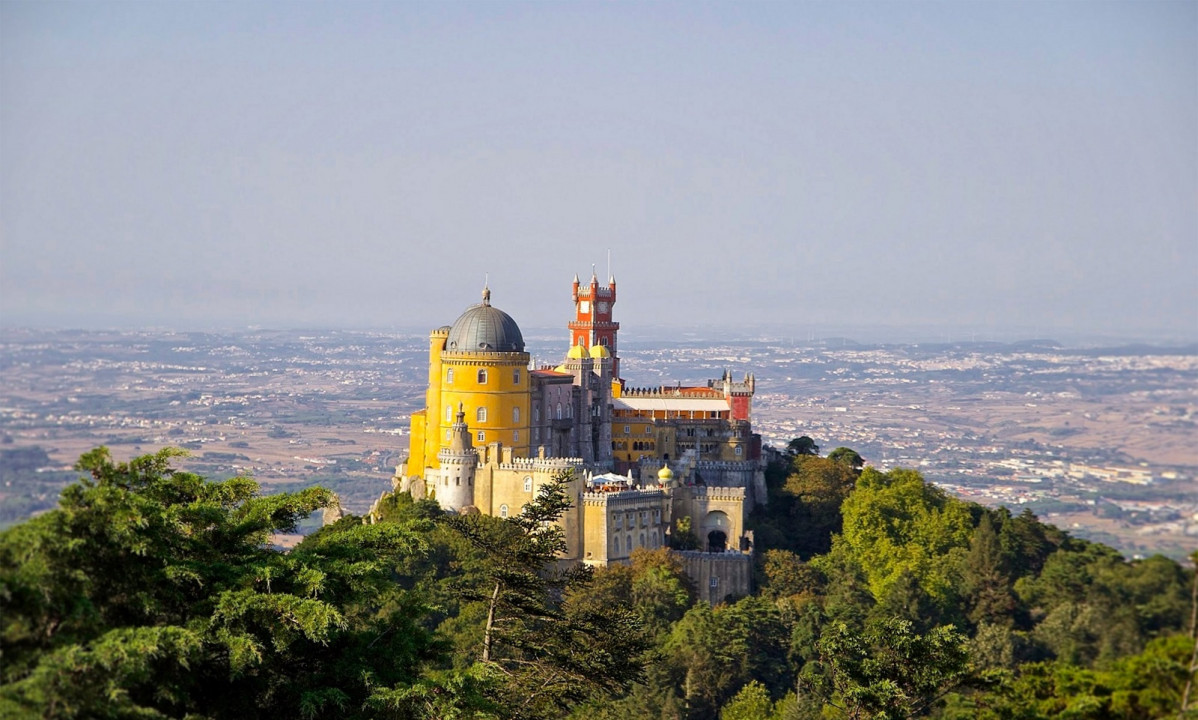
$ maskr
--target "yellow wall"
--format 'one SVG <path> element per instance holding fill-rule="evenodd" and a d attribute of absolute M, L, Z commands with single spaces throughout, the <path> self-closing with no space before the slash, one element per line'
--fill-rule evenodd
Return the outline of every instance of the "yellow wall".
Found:
<path fill-rule="evenodd" d="M 425 458 L 424 454 L 426 427 L 426 414 L 423 409 L 412 413 L 411 418 L 409 454 L 407 464 L 407 475 L 423 476 L 423 470 L 425 466 Z"/>
<path fill-rule="evenodd" d="M 444 440 L 444 430 L 452 423 L 443 423 L 444 415 L 437 410 L 441 407 L 441 355 L 448 337 L 448 329 L 442 328 L 430 332 L 429 355 L 428 388 L 426 394 L 426 414 L 425 418 L 423 462 L 417 467 L 413 462 L 409 466 L 409 474 L 423 475 L 423 467 L 440 467 L 437 458 L 438 451 Z"/>
<path fill-rule="evenodd" d="M 529 457 L 531 442 L 531 400 L 530 377 L 527 368 L 528 356 L 522 353 L 471 354 L 460 353 L 442 359 L 438 414 L 442 423 L 447 413 L 455 417 L 460 404 L 475 445 L 483 445 L 498 442 L 513 449 L 515 457 Z M 479 383 L 479 370 L 486 370 L 486 383 Z M 480 408 L 486 408 L 486 419 L 480 422 L 478 412 Z M 479 440 L 479 431 L 485 435 Z M 451 370 L 453 374 L 451 383 L 449 375 Z"/>

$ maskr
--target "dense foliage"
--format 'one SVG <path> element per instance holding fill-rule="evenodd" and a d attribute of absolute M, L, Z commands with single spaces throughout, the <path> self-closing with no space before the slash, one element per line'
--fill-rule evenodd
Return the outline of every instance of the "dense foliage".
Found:
<path fill-rule="evenodd" d="M 553 520 L 571 504 L 561 482 L 550 486 L 517 518 L 443 514 L 435 503 L 397 494 L 385 498 L 369 521 L 345 516 L 286 551 L 270 546 L 271 537 L 337 500 L 320 487 L 266 497 L 248 477 L 212 482 L 171 468 L 172 450 L 117 464 L 102 447 L 79 460 L 85 477 L 65 490 L 56 509 L 0 533 L 0 717 L 155 718 L 353 717 L 372 718 L 578 718 L 712 720 L 1048 718 L 1095 720 L 1195 716 L 1182 708 L 1194 676 L 1194 573 L 1161 556 L 1129 562 L 1107 547 L 1075 539 L 1025 513 L 969 505 L 946 495 L 909 470 L 877 471 L 846 447 L 822 457 L 809 437 L 794 443 L 766 474 L 770 501 L 750 518 L 757 540 L 757 593 L 712 607 L 699 602 L 677 556 L 667 550 L 635 552 L 631 563 L 594 571 L 556 565 L 565 538 Z"/>

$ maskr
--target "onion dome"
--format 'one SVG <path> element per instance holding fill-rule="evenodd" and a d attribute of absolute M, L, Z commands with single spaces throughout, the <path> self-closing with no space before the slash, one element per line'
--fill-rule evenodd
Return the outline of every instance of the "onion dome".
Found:
<path fill-rule="evenodd" d="M 514 320 L 506 313 L 490 305 L 490 289 L 484 289 L 483 302 L 467 309 L 452 325 L 446 345 L 446 350 L 461 352 L 524 352 L 525 346 L 520 329 Z"/>
<path fill-rule="evenodd" d="M 674 479 L 674 473 L 667 465 L 663 465 L 663 467 L 658 471 L 657 476 L 661 484 L 665 484 Z"/>
<path fill-rule="evenodd" d="M 606 346 L 596 345 L 589 348 L 589 354 L 592 359 L 602 359 L 610 357 L 610 353 Z"/>

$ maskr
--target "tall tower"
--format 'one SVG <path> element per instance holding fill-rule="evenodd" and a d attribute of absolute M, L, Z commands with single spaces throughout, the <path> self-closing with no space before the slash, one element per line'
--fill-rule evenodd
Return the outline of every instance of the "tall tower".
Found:
<path fill-rule="evenodd" d="M 616 301 L 616 282 L 613 275 L 605 288 L 601 286 L 593 269 L 592 277 L 587 285 L 581 285 L 578 276 L 574 277 L 572 288 L 572 298 L 575 305 L 576 314 L 575 319 L 568 324 L 571 335 L 571 345 L 587 348 L 598 346 L 607 348 L 612 361 L 611 371 L 613 380 L 619 378 L 619 363 L 617 351 L 617 332 L 620 324 L 612 320 L 612 309 Z"/>

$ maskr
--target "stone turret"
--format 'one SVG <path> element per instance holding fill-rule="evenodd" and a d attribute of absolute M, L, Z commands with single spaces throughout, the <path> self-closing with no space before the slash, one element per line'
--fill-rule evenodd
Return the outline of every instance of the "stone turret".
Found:
<path fill-rule="evenodd" d="M 472 443 L 471 433 L 464 419 L 464 409 L 460 404 L 455 423 L 451 426 L 449 444 L 438 451 L 439 471 L 436 483 L 435 496 L 441 507 L 448 510 L 459 511 L 466 507 L 474 505 L 474 486 L 475 474 L 478 464 L 478 454 Z"/>

